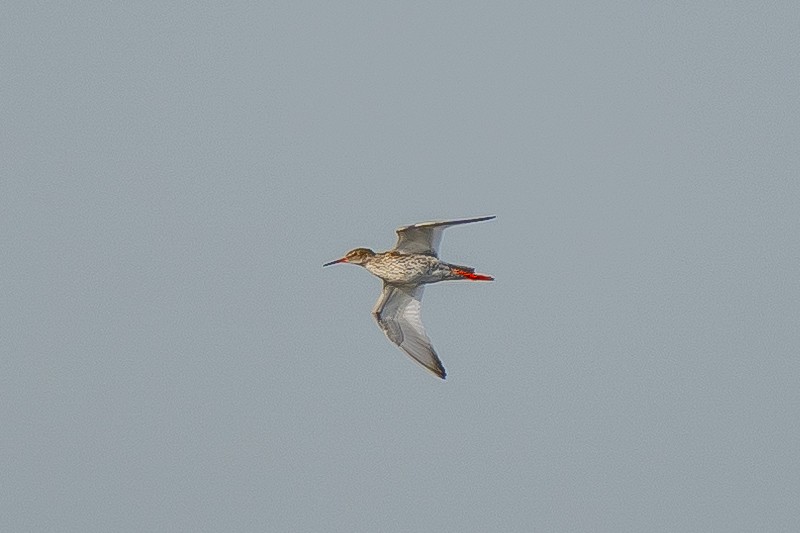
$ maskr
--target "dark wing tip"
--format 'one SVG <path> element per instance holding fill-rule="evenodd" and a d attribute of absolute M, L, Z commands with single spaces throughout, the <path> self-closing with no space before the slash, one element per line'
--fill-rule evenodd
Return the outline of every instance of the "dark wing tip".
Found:
<path fill-rule="evenodd" d="M 455 222 L 466 223 L 486 221 L 491 220 L 497 218 L 497 216 L 495 215 L 487 215 L 489 216 L 484 216 L 465 219 L 463 219 L 455 221 Z"/>
<path fill-rule="evenodd" d="M 442 222 L 434 222 L 430 224 L 436 224 L 457 225 L 462 224 L 479 222 L 491 220 L 496 218 L 496 215 L 489 215 L 485 216 L 466 218 L 459 219 L 440 221 Z"/>
<path fill-rule="evenodd" d="M 458 219 L 438 220 L 434 220 L 406 225 L 397 228 L 395 232 L 399 233 L 414 228 L 421 228 L 445 225 L 445 226 L 487 221 L 498 217 L 495 215 L 484 216 Z"/>

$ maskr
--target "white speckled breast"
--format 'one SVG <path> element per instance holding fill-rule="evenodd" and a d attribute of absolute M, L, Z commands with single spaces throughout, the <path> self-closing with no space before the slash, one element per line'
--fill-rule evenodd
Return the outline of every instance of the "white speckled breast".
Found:
<path fill-rule="evenodd" d="M 369 272 L 389 283 L 398 284 L 411 284 L 428 283 L 441 280 L 442 276 L 437 274 L 440 269 L 440 261 L 435 257 L 419 254 L 410 255 L 388 252 L 383 254 L 379 254 L 365 266 Z"/>

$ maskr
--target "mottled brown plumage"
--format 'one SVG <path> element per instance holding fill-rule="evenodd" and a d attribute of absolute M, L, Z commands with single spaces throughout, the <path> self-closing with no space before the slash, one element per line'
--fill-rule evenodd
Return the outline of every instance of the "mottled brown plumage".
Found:
<path fill-rule="evenodd" d="M 390 251 L 377 253 L 367 248 L 357 248 L 350 251 L 342 258 L 322 265 L 327 266 L 338 263 L 351 263 L 365 268 L 384 282 L 383 291 L 373 310 L 373 316 L 388 338 L 416 361 L 441 378 L 445 379 L 445 370 L 422 326 L 420 311 L 424 285 L 449 280 L 492 281 L 493 277 L 475 273 L 473 268 L 447 263 L 438 259 L 438 248 L 443 230 L 450 226 L 494 219 L 494 216 L 439 222 L 427 222 L 397 228 L 398 240 L 396 246 Z"/>

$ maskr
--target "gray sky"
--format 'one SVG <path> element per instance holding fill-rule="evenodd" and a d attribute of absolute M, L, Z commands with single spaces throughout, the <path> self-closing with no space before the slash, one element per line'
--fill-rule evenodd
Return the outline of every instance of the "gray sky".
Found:
<path fill-rule="evenodd" d="M 4 250 L 0 257 L 0 531 L 609 531 L 800 531 L 800 333 L 800 183 L 800 10 L 795 3 L 713 3 L 557 2 L 504 5 L 306 2 L 9 2 L 0 23 L 0 233 Z M 496 283 L 443 283 L 426 290 L 424 321 L 449 373 L 444 383 L 431 376 L 388 342 L 369 316 L 381 283 L 356 266 L 320 267 L 355 246 L 392 247 L 396 226 L 425 220 L 495 214 L 495 221 L 447 230 L 441 257 L 496 276 Z"/>

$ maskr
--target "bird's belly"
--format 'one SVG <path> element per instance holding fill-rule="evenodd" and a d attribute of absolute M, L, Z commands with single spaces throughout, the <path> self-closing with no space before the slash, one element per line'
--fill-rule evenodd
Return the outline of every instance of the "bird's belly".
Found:
<path fill-rule="evenodd" d="M 366 268 L 374 275 L 382 279 L 388 283 L 402 285 L 402 284 L 415 285 L 434 282 L 442 279 L 438 272 L 437 265 L 438 262 L 433 258 L 414 256 L 400 256 L 394 255 L 388 261 L 366 265 Z"/>
<path fill-rule="evenodd" d="M 415 285 L 430 282 L 430 275 L 426 272 L 404 272 L 382 271 L 380 272 L 372 272 L 376 275 L 388 283 L 395 284 L 406 284 Z"/>

